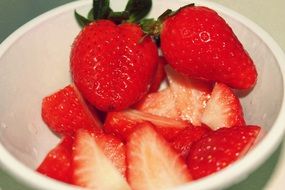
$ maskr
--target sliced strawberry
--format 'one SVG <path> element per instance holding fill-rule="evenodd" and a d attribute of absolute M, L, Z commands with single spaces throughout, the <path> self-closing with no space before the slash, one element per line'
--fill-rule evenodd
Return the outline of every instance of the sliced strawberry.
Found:
<path fill-rule="evenodd" d="M 72 137 L 68 136 L 65 136 L 58 145 L 49 152 L 37 169 L 37 171 L 45 175 L 55 179 L 63 182 L 70 183 L 71 181 L 72 172 L 71 168 L 72 152 L 72 147 L 73 141 Z"/>
<path fill-rule="evenodd" d="M 123 190 L 130 190 L 130 187 L 125 179 L 120 173 L 112 162 L 104 153 L 97 142 L 98 140 L 86 131 L 80 129 L 75 136 L 73 152 L 73 184 L 90 189 L 101 190 Z"/>
<path fill-rule="evenodd" d="M 129 140 L 127 144 L 128 175 L 128 180 L 132 188 L 136 190 L 165 189 L 170 189 L 181 184 L 186 183 L 191 180 L 191 177 L 188 170 L 186 165 L 183 160 L 157 132 L 153 129 L 151 124 L 147 123 L 141 125 L 129 136 Z"/>
<path fill-rule="evenodd" d="M 243 111 L 239 100 L 228 86 L 222 83 L 216 83 L 212 92 L 210 100 L 208 102 L 202 117 L 202 122 L 213 129 L 214 130 L 224 127 L 230 127 L 238 125 L 244 125 L 245 123 L 243 115 Z"/>
<path fill-rule="evenodd" d="M 103 133 L 100 135 L 95 137 L 95 140 L 98 145 L 105 155 L 113 164 L 123 176 L 126 176 L 126 149 L 124 144 L 116 137 L 112 135 L 104 134 Z"/>
<path fill-rule="evenodd" d="M 212 90 L 211 84 L 203 81 L 191 79 L 180 74 L 176 72 L 169 66 L 167 66 L 166 69 L 168 79 L 170 84 L 170 88 L 175 98 L 176 108 L 180 114 L 181 119 L 189 121 L 196 126 L 201 126 L 201 118 L 207 102 L 210 97 L 211 88 Z"/>
<path fill-rule="evenodd" d="M 161 91 L 155 93 L 151 93 L 146 96 L 138 105 L 137 103 L 136 109 L 137 109 L 143 112 L 150 113 L 154 115 L 176 119 L 180 119 L 178 110 L 176 108 L 175 101 L 174 97 L 170 88 L 168 88 Z"/>
<path fill-rule="evenodd" d="M 210 128 L 204 125 L 205 126 L 200 126 L 196 127 L 194 126 L 190 126 L 186 128 L 177 134 L 175 138 L 171 141 L 172 147 L 185 159 L 186 159 L 189 153 L 191 146 L 194 142 L 198 140 L 206 134 L 213 130 L 210 129 Z"/>
<path fill-rule="evenodd" d="M 239 158 L 246 154 L 246 153 L 250 148 L 253 144 L 255 140 L 258 135 L 261 128 L 257 126 L 234 126 L 236 127 L 218 129 L 217 131 L 212 131 L 195 143 L 192 146 L 189 153 L 188 162 L 188 166 L 194 179 L 197 179 L 211 174 L 222 169 L 232 163 Z"/>
<path fill-rule="evenodd" d="M 104 127 L 105 132 L 113 134 L 125 141 L 127 137 L 137 126 L 140 123 L 146 122 L 146 121 L 150 122 L 155 125 L 157 131 L 161 134 L 168 140 L 172 139 L 177 133 L 186 127 L 190 125 L 189 123 L 182 121 L 175 120 L 164 117 L 162 117 L 147 113 L 135 110 L 125 110 L 127 111 L 115 112 L 110 112 L 108 113 Z"/>
<path fill-rule="evenodd" d="M 88 107 L 77 90 L 73 85 L 68 85 L 68 86 L 53 94 L 49 96 L 44 98 L 42 104 L 42 118 L 53 131 L 61 135 L 72 134 L 79 129 L 83 128 L 88 129 L 95 130 L 101 133 L 101 127 L 100 129 L 101 124 L 95 113 L 93 114 L 88 108 Z"/>
<path fill-rule="evenodd" d="M 164 68 L 165 65 L 167 64 L 165 59 L 163 58 L 165 57 L 159 57 L 158 62 L 158 63 L 155 75 L 154 74 L 154 78 L 149 89 L 150 94 L 152 92 L 156 92 L 158 91 L 163 80 L 165 79 L 166 75 Z"/>

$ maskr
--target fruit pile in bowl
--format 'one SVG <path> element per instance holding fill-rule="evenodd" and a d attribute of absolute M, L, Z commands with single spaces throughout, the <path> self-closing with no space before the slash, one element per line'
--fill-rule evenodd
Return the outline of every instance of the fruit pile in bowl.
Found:
<path fill-rule="evenodd" d="M 77 24 L 70 15 L 74 9 L 80 10 L 82 7 L 75 3 L 65 9 L 70 11 L 55 11 L 54 16 L 60 16 L 51 25 L 45 19 L 42 26 L 35 29 L 36 36 L 26 34 L 25 38 L 36 38 L 33 48 L 42 55 L 46 51 L 47 61 L 37 67 L 39 72 L 31 72 L 30 66 L 20 74 L 12 72 L 13 75 L 25 78 L 28 72 L 33 80 L 29 88 L 37 97 L 31 105 L 37 105 L 37 109 L 29 109 L 23 106 L 16 112 L 6 114 L 1 120 L 7 126 L 19 118 L 28 127 L 6 127 L 1 134 L 1 142 L 8 151 L 0 149 L 6 159 L 11 158 L 10 162 L 1 160 L 15 174 L 36 187 L 48 189 L 78 189 L 76 186 L 92 189 L 134 189 L 138 190 L 157 189 L 202 189 L 221 188 L 239 180 L 259 165 L 276 148 L 285 128 L 280 125 L 283 112 L 283 68 L 279 64 L 282 59 L 274 42 L 255 25 L 236 14 L 215 4 L 195 2 L 191 4 L 168 2 L 155 20 L 150 17 L 158 10 L 162 2 L 152 2 L 148 0 L 129 0 L 123 12 L 116 12 L 109 4 L 108 0 L 95 0 L 86 19 L 77 12 L 74 13 L 82 29 L 71 31 Z M 44 31 L 63 30 L 62 34 L 52 34 L 54 38 L 50 41 L 37 42 L 37 37 Z M 11 162 L 18 164 L 22 170 L 36 178 L 36 182 L 30 182 L 25 176 L 13 171 Z M 13 70 L 4 61 L 16 59 L 4 57 L 13 53 L 13 48 L 0 59 L 7 71 Z M 30 57 L 27 50 L 22 62 L 30 60 L 36 65 L 41 56 Z M 11 155 L 15 157 L 37 171 L 30 171 L 15 160 Z M 30 92 L 16 85 L 28 101 Z M 23 152 L 20 142 L 16 140 L 20 136 L 25 143 Z M 69 20 L 66 28 L 61 27 L 61 22 Z M 19 94 L 17 90 L 7 90 L 11 94 Z M 32 119 L 34 111 L 40 117 L 36 119 Z M 84 3 L 85 10 L 90 9 L 90 4 Z M 24 47 L 20 41 L 16 47 L 20 49 Z M 281 86 L 276 91 L 272 83 Z M 8 103 L 12 96 L 4 96 Z M 58 44 L 53 50 L 51 44 Z M 67 49 L 63 44 L 72 46 Z M 8 77 L 6 86 L 11 81 Z M 39 127 L 34 123 L 42 123 Z M 277 93 L 272 97 L 273 90 Z M 13 61 L 19 63 L 19 58 Z M 230 181 L 225 181 L 226 176 Z"/>

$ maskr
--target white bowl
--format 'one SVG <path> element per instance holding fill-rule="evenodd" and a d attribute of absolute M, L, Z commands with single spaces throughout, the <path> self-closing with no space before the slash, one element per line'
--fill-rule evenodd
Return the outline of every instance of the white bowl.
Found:
<path fill-rule="evenodd" d="M 58 138 L 46 127 L 41 118 L 41 102 L 43 97 L 61 88 L 70 83 L 69 62 L 70 48 L 74 38 L 80 30 L 72 14 L 75 9 L 82 13 L 86 13 L 91 7 L 91 1 L 78 1 L 60 7 L 46 13 L 24 25 L 3 42 L 0 47 L 0 143 L 0 164 L 15 176 L 32 187 L 41 189 L 74 190 L 80 188 L 55 181 L 34 171 L 49 150 L 57 144 Z M 175 9 L 191 2 L 209 7 L 219 12 L 231 26 L 255 62 L 259 73 L 257 85 L 247 96 L 241 97 L 247 123 L 260 125 L 263 127 L 264 135 L 252 150 L 244 157 L 230 166 L 215 174 L 197 181 L 176 188 L 176 190 L 197 189 L 221 189 L 238 182 L 247 177 L 249 173 L 258 167 L 275 149 L 282 139 L 285 127 L 284 93 L 285 59 L 282 51 L 270 36 L 254 23 L 235 12 L 217 4 L 205 1 L 161 0 L 154 0 L 150 17 L 156 17 L 167 8 Z M 112 7 L 116 10 L 122 10 L 126 0 L 123 1 L 112 1 Z"/>

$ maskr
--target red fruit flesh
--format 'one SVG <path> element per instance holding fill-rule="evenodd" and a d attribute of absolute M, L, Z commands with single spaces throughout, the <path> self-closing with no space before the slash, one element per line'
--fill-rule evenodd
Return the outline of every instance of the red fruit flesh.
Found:
<path fill-rule="evenodd" d="M 138 124 L 146 122 L 150 122 L 154 125 L 156 130 L 162 135 L 163 135 L 165 139 L 170 140 L 180 131 L 186 127 L 190 125 L 189 123 L 158 116 L 147 113 L 142 112 L 135 110 L 125 110 L 127 111 L 116 112 L 112 112 L 108 113 L 108 114 L 104 127 L 105 132 L 113 134 L 117 136 L 121 139 L 125 141 L 126 141 L 127 137 L 132 133 L 135 128 L 137 128 Z"/>
<path fill-rule="evenodd" d="M 239 158 L 246 154 L 246 153 L 250 148 L 253 144 L 259 133 L 261 127 L 255 126 L 238 126 L 230 128 L 222 128 L 215 131 L 209 133 L 198 141 L 193 144 L 190 150 L 188 160 L 188 166 L 194 179 L 198 179 L 205 176 L 209 175 L 224 168 Z"/>
<path fill-rule="evenodd" d="M 73 152 L 73 174 L 72 178 L 73 184 L 90 189 L 99 190 L 130 190 L 130 187 L 125 179 L 120 173 L 112 162 L 104 153 L 107 150 L 103 151 L 98 143 L 98 139 L 93 136 L 86 131 L 80 129 L 75 136 Z"/>
<path fill-rule="evenodd" d="M 140 40 L 144 35 L 140 27 L 136 24 L 126 23 L 119 25 L 107 20 L 98 20 L 85 27 L 77 37 L 73 44 L 71 55 L 71 69 L 74 82 L 85 98 L 99 110 L 106 111 L 122 110 L 132 105 L 140 100 L 147 92 L 157 66 L 158 54 L 156 46 L 150 37 L 146 37 L 140 44 Z"/>
<path fill-rule="evenodd" d="M 187 158 L 191 147 L 193 143 L 197 141 L 212 130 L 206 126 L 193 127 L 192 125 L 192 127 L 188 127 L 179 132 L 171 142 L 173 148 L 185 159 Z"/>
<path fill-rule="evenodd" d="M 79 129 L 83 128 L 86 129 L 98 132 L 99 133 L 102 131 L 100 127 L 101 123 L 97 117 L 95 113 L 90 112 L 86 104 L 75 87 L 73 85 L 69 85 L 63 89 L 49 96 L 44 98 L 42 104 L 42 117 L 51 130 L 61 135 L 71 135 Z"/>
<path fill-rule="evenodd" d="M 180 119 L 180 115 L 176 107 L 174 96 L 170 88 L 168 88 L 161 91 L 153 93 L 148 94 L 147 96 L 136 105 L 136 109 L 140 110 L 140 111 L 164 117 L 176 119 Z"/>
<path fill-rule="evenodd" d="M 244 120 L 242 107 L 239 101 L 238 97 L 235 96 L 231 89 L 224 84 L 220 83 L 216 83 L 213 90 L 209 101 L 208 102 L 202 117 L 201 121 L 205 124 L 210 127 L 214 130 L 224 127 L 229 127 L 241 125 L 245 125 L 245 121 Z"/>
<path fill-rule="evenodd" d="M 68 136 L 64 137 L 63 138 L 59 144 L 49 152 L 37 169 L 37 171 L 45 175 L 60 181 L 67 183 L 71 183 L 72 169 L 71 170 L 72 152 L 72 147 L 73 141 L 72 137 Z"/>
<path fill-rule="evenodd" d="M 150 124 L 145 123 L 145 124 L 139 126 L 130 136 L 127 145 L 128 174 L 128 180 L 133 190 L 152 190 L 154 189 L 159 190 L 170 189 L 176 186 L 189 182 L 191 179 L 189 172 L 185 163 L 179 156 L 161 136 L 152 128 Z"/>
<path fill-rule="evenodd" d="M 158 62 L 157 69 L 153 79 L 150 87 L 149 90 L 150 93 L 155 92 L 157 92 L 159 89 L 161 84 L 164 80 L 166 76 L 165 69 L 164 71 L 164 66 L 167 64 L 164 58 L 163 57 L 159 57 Z"/>
<path fill-rule="evenodd" d="M 208 8 L 199 6 L 189 6 L 180 10 L 175 14 L 164 21 L 160 37 L 161 41 L 161 49 L 168 63 L 176 70 L 190 77 L 211 81 L 223 82 L 233 88 L 246 89 L 253 87 L 256 82 L 257 76 L 256 69 L 252 60 L 228 24 L 214 11 Z"/>
<path fill-rule="evenodd" d="M 180 115 L 180 119 L 191 122 L 194 126 L 201 126 L 201 118 L 207 103 L 210 97 L 210 93 L 212 88 L 212 85 L 203 81 L 191 79 L 176 72 L 168 66 L 166 69 L 167 75 L 170 85 L 170 89 L 174 97 L 176 109 Z"/>

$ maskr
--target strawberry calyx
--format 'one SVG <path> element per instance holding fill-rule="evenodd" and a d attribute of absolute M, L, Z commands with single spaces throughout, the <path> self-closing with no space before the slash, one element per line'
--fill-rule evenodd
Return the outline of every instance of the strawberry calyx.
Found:
<path fill-rule="evenodd" d="M 138 22 L 148 14 L 152 6 L 152 0 L 129 0 L 125 8 L 125 10 L 117 12 L 113 11 L 110 7 L 110 1 L 108 0 L 93 0 L 93 6 L 86 17 L 85 17 L 81 15 L 75 10 L 74 14 L 76 19 L 78 23 L 82 28 L 92 22 L 97 20 L 104 19 L 110 20 L 117 24 L 120 24 L 126 22 L 136 23 Z"/>
<path fill-rule="evenodd" d="M 143 19 L 140 21 L 140 25 L 147 36 L 148 35 L 152 36 L 157 39 L 158 39 L 160 35 L 163 26 L 163 22 L 168 18 L 176 14 L 182 9 L 186 7 L 196 6 L 194 5 L 196 4 L 192 3 L 190 4 L 189 4 L 179 8 L 178 10 L 174 11 L 173 11 L 170 9 L 168 9 L 161 14 L 156 20 L 153 18 L 149 18 Z"/>

